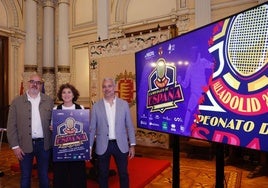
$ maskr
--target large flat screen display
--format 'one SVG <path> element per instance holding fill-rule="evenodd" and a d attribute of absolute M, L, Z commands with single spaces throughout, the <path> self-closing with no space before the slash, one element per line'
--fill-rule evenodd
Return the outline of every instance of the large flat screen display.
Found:
<path fill-rule="evenodd" d="M 260 5 L 177 37 L 138 52 L 135 55 L 137 99 L 137 123 L 139 128 L 196 138 L 254 149 L 268 151 L 268 65 L 268 3 Z"/>

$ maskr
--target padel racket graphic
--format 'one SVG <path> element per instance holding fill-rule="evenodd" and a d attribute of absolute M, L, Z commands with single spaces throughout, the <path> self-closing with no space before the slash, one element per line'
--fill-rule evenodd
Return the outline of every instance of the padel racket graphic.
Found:
<path fill-rule="evenodd" d="M 268 5 L 264 5 L 259 7 L 238 15 L 233 21 L 229 31 L 226 48 L 227 56 L 231 70 L 242 79 L 249 79 L 255 76 L 261 71 L 266 68 L 267 63 L 268 43 Z"/>

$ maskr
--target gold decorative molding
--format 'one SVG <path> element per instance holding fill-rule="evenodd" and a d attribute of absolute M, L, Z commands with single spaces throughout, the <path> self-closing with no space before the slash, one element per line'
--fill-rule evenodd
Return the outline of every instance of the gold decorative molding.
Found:
<path fill-rule="evenodd" d="M 148 31 L 150 32 L 144 34 L 142 30 L 139 34 L 140 35 L 136 35 L 136 33 L 132 33 L 128 38 L 125 34 L 125 37 L 110 39 L 102 41 L 98 41 L 93 43 L 89 43 L 89 56 L 91 60 L 99 58 L 119 55 L 126 54 L 134 53 L 145 48 L 147 48 L 156 44 L 167 40 L 173 37 L 176 33 L 173 27 L 170 26 L 166 28 L 168 29 L 163 30 L 162 31 L 160 27 L 155 33 L 153 30 Z"/>
<path fill-rule="evenodd" d="M 69 5 L 70 4 L 70 0 L 58 0 L 58 4 L 63 3 L 65 3 Z"/>
<path fill-rule="evenodd" d="M 37 72 L 37 65 L 24 65 L 24 72 Z"/>
<path fill-rule="evenodd" d="M 152 147 L 158 147 L 168 149 L 169 147 L 169 136 L 168 134 L 154 131 L 147 130 L 139 128 L 137 128 L 136 135 L 136 140 L 138 145 L 140 145 Z"/>
<path fill-rule="evenodd" d="M 43 3 L 43 7 L 50 7 L 55 8 L 56 2 L 56 0 L 44 0 Z"/>
<path fill-rule="evenodd" d="M 70 73 L 70 66 L 64 65 L 58 65 L 58 72 L 63 73 Z"/>
<path fill-rule="evenodd" d="M 55 74 L 55 68 L 53 67 L 43 67 L 42 70 L 43 74 Z"/>

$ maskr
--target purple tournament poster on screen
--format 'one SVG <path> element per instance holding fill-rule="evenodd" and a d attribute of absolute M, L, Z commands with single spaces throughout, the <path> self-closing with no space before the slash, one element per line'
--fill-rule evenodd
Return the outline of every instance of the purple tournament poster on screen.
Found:
<path fill-rule="evenodd" d="M 137 127 L 151 130 L 197 138 L 260 150 L 268 151 L 268 65 L 268 4 L 266 3 L 206 26 L 135 53 L 136 68 L 137 108 Z"/>
<path fill-rule="evenodd" d="M 89 139 L 88 135 L 89 131 L 89 109 L 77 109 L 75 110 L 53 110 L 53 150 L 53 161 L 70 161 L 89 160 Z"/>

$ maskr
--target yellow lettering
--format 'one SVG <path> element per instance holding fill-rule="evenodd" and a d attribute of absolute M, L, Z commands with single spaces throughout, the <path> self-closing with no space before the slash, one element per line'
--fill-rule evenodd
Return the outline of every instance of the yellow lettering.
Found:
<path fill-rule="evenodd" d="M 204 125 L 208 125 L 207 120 L 210 119 L 210 116 L 205 116 L 203 122 Z"/>
<path fill-rule="evenodd" d="M 234 124 L 234 120 L 232 119 L 227 125 L 225 128 L 235 129 Z"/>
<path fill-rule="evenodd" d="M 267 94 L 263 94 L 262 97 L 262 98 L 266 103 L 267 108 L 268 106 L 268 92 Z"/>
<path fill-rule="evenodd" d="M 231 119 L 214 116 L 208 116 L 198 115 L 198 119 L 195 120 L 195 122 L 200 124 L 207 125 L 214 127 L 220 127 L 233 130 L 238 130 L 242 129 L 246 132 L 250 132 L 254 129 L 255 125 L 253 121 L 247 121 L 240 119 Z M 268 124 L 265 132 L 266 130 L 268 135 Z M 261 128 L 260 132 L 264 131 Z"/>
<path fill-rule="evenodd" d="M 261 104 L 258 98 L 245 95 L 236 95 L 236 93 L 229 92 L 229 91 L 224 88 L 219 82 L 215 83 L 213 88 L 214 88 L 215 93 L 221 101 L 224 104 L 230 108 L 234 110 L 236 110 L 240 112 L 250 113 L 251 112 L 256 112 L 261 111 Z M 267 95 L 263 95 L 262 98 L 266 101 L 267 107 L 268 105 L 268 97 Z"/>
<path fill-rule="evenodd" d="M 247 132 L 251 132 L 254 128 L 254 122 L 250 121 L 249 121 L 245 122 L 245 123 L 243 127 L 244 131 Z"/>
<path fill-rule="evenodd" d="M 241 120 L 237 119 L 236 122 L 237 120 L 236 128 L 234 129 L 239 130 L 240 128 L 243 121 L 244 123 L 244 120 Z"/>
<path fill-rule="evenodd" d="M 267 135 L 268 133 L 268 123 L 262 123 L 259 133 L 260 134 Z"/>

